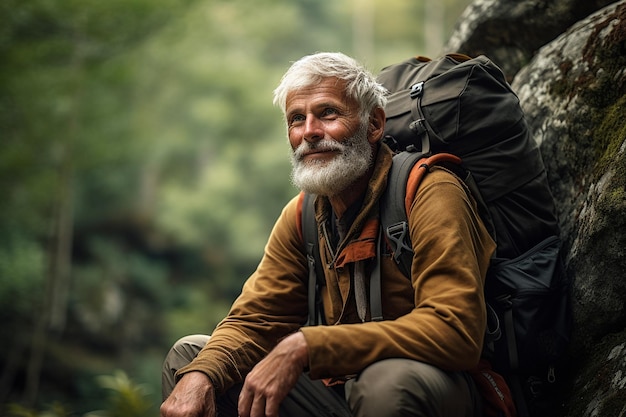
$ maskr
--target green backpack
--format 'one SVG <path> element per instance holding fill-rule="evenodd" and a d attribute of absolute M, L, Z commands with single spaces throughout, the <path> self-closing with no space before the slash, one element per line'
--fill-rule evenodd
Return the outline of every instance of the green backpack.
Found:
<path fill-rule="evenodd" d="M 402 272 L 408 277 L 413 256 L 404 201 L 408 178 L 415 165 L 419 176 L 426 175 L 432 165 L 444 165 L 464 180 L 478 204 L 480 215 L 497 245 L 487 276 L 485 290 L 489 313 L 484 354 L 495 370 L 504 376 L 511 388 L 519 417 L 543 415 L 550 406 L 560 359 L 569 341 L 571 322 L 568 281 L 562 265 L 558 221 L 539 148 L 530 135 L 519 101 L 499 67 L 483 55 L 473 59 L 456 54 L 433 60 L 418 57 L 384 68 L 377 78 L 390 92 L 384 141 L 396 152 L 385 192 L 381 200 L 381 237 L 377 245 L 379 256 L 387 245 Z M 325 280 L 319 257 L 317 230 L 314 215 L 314 195 L 305 194 L 302 213 L 302 231 L 309 264 L 309 325 L 320 324 L 322 310 L 319 291 Z M 370 281 L 370 305 L 372 320 L 382 320 L 380 264 L 376 261 Z"/>

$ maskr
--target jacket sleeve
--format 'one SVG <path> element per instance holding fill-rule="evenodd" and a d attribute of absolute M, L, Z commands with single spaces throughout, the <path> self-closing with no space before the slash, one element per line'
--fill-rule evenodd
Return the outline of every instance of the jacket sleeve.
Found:
<path fill-rule="evenodd" d="M 392 320 L 333 326 L 321 326 L 302 329 L 309 347 L 311 377 L 336 377 L 358 373 L 371 363 L 387 358 L 408 358 L 425 362 L 452 371 L 471 369 L 479 362 L 486 323 L 485 305 L 483 292 L 485 275 L 495 245 L 485 229 L 463 184 L 452 174 L 438 169 L 427 175 L 420 187 L 413 203 L 409 219 L 409 226 L 414 253 L 411 282 L 413 294 L 413 308 L 405 314 Z M 387 269 L 395 266 L 388 257 L 383 268 L 383 283 Z"/>
<path fill-rule="evenodd" d="M 245 376 L 281 339 L 297 330 L 306 321 L 307 309 L 306 279 L 307 275 L 307 264 L 296 222 L 297 220 L 297 196 L 284 208 L 271 233 L 262 258 L 256 270 L 244 284 L 241 295 L 235 301 L 228 315 L 216 328 L 205 347 L 191 364 L 179 370 L 177 376 L 192 371 L 201 371 L 208 375 L 219 395 L 236 383 L 242 382 Z"/>

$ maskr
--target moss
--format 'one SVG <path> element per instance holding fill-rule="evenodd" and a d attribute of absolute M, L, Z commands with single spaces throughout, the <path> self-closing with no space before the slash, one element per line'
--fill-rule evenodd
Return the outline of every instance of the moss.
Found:
<path fill-rule="evenodd" d="M 626 39 L 626 5 L 619 5 L 612 14 L 599 21 L 588 38 L 587 42 L 583 49 L 583 60 L 592 65 L 593 65 L 596 56 L 604 50 L 606 46 L 605 44 L 614 45 L 618 45 Z M 611 30 L 602 43 L 597 42 L 601 32 L 610 26 L 614 22 L 618 23 Z"/>
<path fill-rule="evenodd" d="M 626 66 L 626 4 L 617 6 L 613 14 L 606 16 L 596 24 L 582 51 L 582 60 L 587 63 L 589 70 L 571 78 L 571 62 L 564 62 L 561 66 L 563 80 L 556 81 L 553 91 L 570 98 L 578 95 L 581 102 L 588 106 L 590 113 L 578 116 L 576 120 L 572 120 L 571 126 L 577 133 L 591 131 L 593 153 L 584 157 L 592 157 L 595 162 L 592 180 L 598 180 L 609 167 L 620 170 L 615 177 L 621 179 L 626 178 L 626 169 L 623 165 L 615 166 L 616 156 L 626 137 L 626 122 L 623 117 L 626 112 L 626 77 L 624 73 Z M 602 38 L 599 34 L 607 31 Z M 578 146 L 588 146 L 579 142 Z"/>
<path fill-rule="evenodd" d="M 616 174 L 617 179 L 626 179 L 626 168 L 623 164 L 615 165 L 615 160 L 618 153 L 626 138 L 626 121 L 624 117 L 626 110 L 626 94 L 625 94 L 612 105 L 604 109 L 596 111 L 596 115 L 597 128 L 594 129 L 593 138 L 594 153 L 596 157 L 596 165 L 594 171 L 596 181 L 610 166 L 620 170 Z"/>
<path fill-rule="evenodd" d="M 581 73 L 575 78 L 571 77 L 572 62 L 567 60 L 562 62 L 559 67 L 562 77 L 552 82 L 550 89 L 551 93 L 557 96 L 570 99 L 576 96 L 580 96 L 584 102 L 595 108 L 602 108 L 614 102 L 623 94 L 626 87 L 623 79 L 621 85 L 616 85 L 615 81 L 626 66 L 626 4 L 617 7 L 611 15 L 606 16 L 596 24 L 588 38 L 587 42 L 582 49 L 582 61 L 587 62 L 588 70 Z M 599 34 L 610 28 L 610 32 L 601 38 Z"/>
<path fill-rule="evenodd" d="M 624 215 L 626 215 L 626 190 L 622 181 L 622 184 L 616 184 L 617 186 L 604 195 L 601 201 L 599 201 L 599 210 L 612 216 L 610 218 L 613 227 L 624 226 Z"/>
<path fill-rule="evenodd" d="M 560 77 L 558 78 L 551 84 L 549 89 L 551 94 L 555 95 L 560 97 L 567 96 L 572 89 L 569 82 L 569 74 L 572 68 L 573 68 L 573 64 L 571 60 L 563 60 L 559 65 Z"/>

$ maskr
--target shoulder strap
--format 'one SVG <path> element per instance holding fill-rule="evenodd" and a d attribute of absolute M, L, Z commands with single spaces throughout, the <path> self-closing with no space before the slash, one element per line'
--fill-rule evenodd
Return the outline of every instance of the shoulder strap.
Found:
<path fill-rule="evenodd" d="M 395 261 L 406 276 L 410 276 L 413 252 L 408 229 L 408 214 L 420 184 L 424 177 L 432 166 L 443 163 L 451 163 L 458 166 L 461 161 L 457 156 L 445 153 L 439 153 L 425 158 L 423 153 L 415 152 L 403 152 L 394 156 L 394 162 L 389 173 L 387 189 L 381 200 L 381 225 L 388 242 L 391 247 Z"/>
<path fill-rule="evenodd" d="M 387 188 L 381 199 L 380 209 L 381 229 L 377 246 L 377 256 L 370 280 L 370 304 L 372 321 L 383 320 L 380 260 L 381 251 L 384 236 L 391 247 L 393 256 L 399 268 L 406 277 L 410 278 L 413 254 L 408 224 L 408 214 L 420 184 L 426 174 L 433 165 L 446 162 L 459 165 L 461 161 L 456 155 L 442 153 L 426 157 L 420 152 L 402 152 L 394 156 L 393 164 L 389 173 Z"/>
<path fill-rule="evenodd" d="M 303 197 L 302 210 L 302 235 L 307 255 L 308 271 L 308 302 L 309 316 L 307 324 L 308 326 L 321 324 L 323 321 L 321 313 L 321 303 L 319 295 L 319 288 L 325 281 L 324 275 L 321 264 L 317 226 L 315 219 L 315 205 L 316 195 L 305 193 Z"/>
<path fill-rule="evenodd" d="M 391 247 L 394 258 L 402 271 L 406 276 L 410 276 L 410 272 L 412 257 L 412 248 L 408 231 L 407 212 L 405 208 L 405 199 L 407 188 L 407 182 L 410 173 L 417 161 L 423 158 L 423 154 L 419 152 L 402 152 L 394 156 L 392 166 L 388 175 L 387 188 L 381 199 L 380 212 L 381 227 L 388 242 Z M 382 244 L 381 240 L 378 244 Z"/>

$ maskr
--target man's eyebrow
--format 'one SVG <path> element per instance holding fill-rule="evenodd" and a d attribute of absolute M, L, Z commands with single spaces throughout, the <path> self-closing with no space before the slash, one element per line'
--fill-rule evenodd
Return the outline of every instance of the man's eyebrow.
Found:
<path fill-rule="evenodd" d="M 302 109 L 302 107 L 294 107 L 292 108 L 287 110 L 285 114 L 286 118 L 289 118 L 295 114 L 299 114 L 303 112 Z"/>
<path fill-rule="evenodd" d="M 325 101 L 315 104 L 315 107 L 322 108 L 326 108 L 331 107 L 336 108 L 341 106 L 341 104 L 340 102 L 332 101 Z"/>
<path fill-rule="evenodd" d="M 313 102 L 310 107 L 313 109 L 338 108 L 341 108 L 343 105 L 343 103 L 339 101 L 333 101 L 326 100 L 318 102 Z M 295 113 L 299 113 L 304 112 L 304 107 L 306 106 L 301 105 L 297 105 L 287 109 L 288 110 L 286 114 L 289 115 Z"/>
<path fill-rule="evenodd" d="M 311 108 L 317 110 L 330 108 L 335 109 L 340 109 L 345 108 L 345 103 L 339 100 L 322 100 L 324 101 L 314 102 L 312 103 Z"/>

